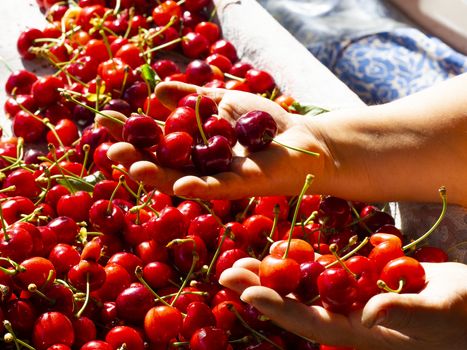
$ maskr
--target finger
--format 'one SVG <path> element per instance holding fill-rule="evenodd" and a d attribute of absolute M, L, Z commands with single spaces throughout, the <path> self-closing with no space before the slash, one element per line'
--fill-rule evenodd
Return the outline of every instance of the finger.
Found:
<path fill-rule="evenodd" d="M 258 275 L 244 268 L 238 267 L 233 268 L 229 268 L 223 271 L 220 276 L 219 281 L 220 284 L 240 294 L 247 288 L 252 286 L 256 286 L 260 283 Z"/>
<path fill-rule="evenodd" d="M 259 273 L 259 269 L 260 261 L 251 257 L 245 257 L 247 258 L 242 258 L 234 262 L 235 263 L 231 266 L 233 267 L 237 267 L 246 269 L 258 275 Z"/>
<path fill-rule="evenodd" d="M 185 96 L 189 94 L 196 93 L 201 93 L 208 96 L 213 99 L 216 104 L 220 104 L 219 103 L 224 94 L 224 90 L 220 89 L 211 89 L 199 87 L 198 86 L 175 81 L 173 82 L 163 82 L 157 85 L 156 90 L 156 95 L 162 104 L 171 109 L 176 108 L 179 100 Z"/>
<path fill-rule="evenodd" d="M 261 286 L 253 286 L 244 290 L 241 296 L 242 300 L 252 305 L 282 328 L 311 340 L 329 344 L 349 346 L 355 344 L 354 336 L 352 328 L 347 319 L 342 315 L 330 313 L 323 308 L 318 306 L 308 306 L 292 299 L 282 297 L 272 289 Z"/>
<path fill-rule="evenodd" d="M 410 335 L 414 331 L 419 331 L 421 325 L 432 319 L 434 309 L 424 297 L 418 294 L 409 294 L 383 293 L 372 297 L 364 307 L 361 321 L 363 325 L 369 328 L 378 325 L 386 327 Z"/>
<path fill-rule="evenodd" d="M 292 158 L 288 155 L 288 151 L 284 148 L 272 146 L 271 144 L 266 151 L 257 152 L 246 157 L 234 157 L 229 171 L 210 176 L 198 177 L 190 176 L 184 177 L 176 181 L 174 185 L 174 193 L 181 196 L 208 199 L 237 199 L 246 197 L 254 194 L 259 196 L 272 195 L 284 195 L 296 193 L 302 185 L 298 175 L 294 170 L 296 166 L 291 162 Z"/>
<path fill-rule="evenodd" d="M 122 140 L 122 135 L 123 125 L 127 118 L 126 116 L 121 113 L 117 111 L 109 110 L 105 110 L 95 115 L 95 121 L 96 125 L 104 127 L 112 136 L 115 140 L 120 141 Z"/>
<path fill-rule="evenodd" d="M 111 145 L 107 152 L 107 157 L 111 160 L 115 162 L 119 163 L 127 167 L 128 167 L 135 162 L 142 160 L 143 156 L 141 152 L 131 144 L 126 142 L 119 142 Z"/>
<path fill-rule="evenodd" d="M 152 162 L 143 160 L 134 163 L 130 166 L 129 173 L 130 175 L 135 181 L 143 183 L 150 186 L 154 186 L 160 191 L 170 195 L 173 194 L 173 185 L 175 181 L 186 174 L 178 170 L 160 167 Z"/>

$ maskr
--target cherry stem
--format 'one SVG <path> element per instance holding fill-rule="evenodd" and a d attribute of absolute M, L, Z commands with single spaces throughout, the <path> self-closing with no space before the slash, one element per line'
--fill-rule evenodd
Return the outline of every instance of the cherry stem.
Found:
<path fill-rule="evenodd" d="M 220 254 L 221 248 L 226 238 L 226 237 L 230 236 L 231 231 L 231 227 L 227 226 L 224 231 L 223 235 L 222 235 L 220 243 L 219 243 L 212 259 L 206 272 L 206 278 L 208 278 L 210 274 L 215 262 L 216 262 L 218 257 Z"/>
<path fill-rule="evenodd" d="M 201 118 L 199 113 L 199 109 L 202 97 L 202 95 L 198 95 L 196 101 L 195 108 L 195 112 L 196 120 L 200 134 L 204 143 L 207 147 L 208 144 L 208 141 L 202 125 Z"/>
<path fill-rule="evenodd" d="M 377 282 L 377 286 L 381 289 L 387 292 L 396 293 L 400 294 L 405 284 L 405 280 L 401 279 L 400 278 L 398 287 L 397 289 L 393 289 L 386 284 L 387 283 L 382 280 L 378 280 Z"/>
<path fill-rule="evenodd" d="M 53 299 L 47 296 L 37 288 L 37 285 L 33 283 L 30 283 L 27 288 L 29 292 L 35 294 L 49 302 L 50 305 L 54 305 L 56 301 L 56 300 Z"/>
<path fill-rule="evenodd" d="M 3 233 L 4 239 L 7 243 L 10 239 L 10 235 L 8 234 L 7 227 L 6 223 L 3 216 L 3 209 L 1 205 L 0 206 L 0 219 Z"/>
<path fill-rule="evenodd" d="M 85 310 L 89 302 L 90 298 L 90 288 L 89 273 L 87 273 L 86 278 L 86 293 L 85 300 L 82 306 L 76 315 L 76 318 L 80 318 L 82 314 Z"/>
<path fill-rule="evenodd" d="M 251 197 L 247 205 L 243 211 L 240 216 L 237 217 L 237 221 L 243 221 L 243 220 L 246 216 L 248 212 L 248 211 L 251 207 L 255 201 L 256 198 L 255 197 Z"/>
<path fill-rule="evenodd" d="M 243 318 L 235 308 L 233 304 L 228 304 L 227 306 L 230 311 L 234 313 L 237 318 L 247 330 L 248 330 L 253 334 L 263 340 L 269 343 L 276 348 L 281 350 L 285 350 L 283 348 L 261 333 L 253 329 Z"/>
<path fill-rule="evenodd" d="M 196 250 L 196 243 L 194 240 L 190 239 L 185 239 L 182 241 L 186 241 L 191 240 L 193 243 L 193 249 L 192 254 L 193 258 L 192 263 L 189 270 L 187 275 L 183 281 L 179 289 L 177 294 L 174 298 L 170 304 L 170 306 L 173 306 L 176 302 L 180 296 L 183 290 L 187 284 L 189 279 L 193 273 L 197 263 L 199 259 L 199 256 Z"/>
<path fill-rule="evenodd" d="M 161 50 L 174 44 L 181 42 L 183 39 L 183 37 L 180 37 L 175 39 L 160 45 L 145 51 L 142 55 L 146 55 L 153 52 Z"/>
<path fill-rule="evenodd" d="M 231 74 L 229 73 L 224 73 L 224 76 L 230 79 L 235 80 L 241 82 L 245 82 L 245 79 Z"/>
<path fill-rule="evenodd" d="M 138 194 L 133 191 L 128 185 L 125 179 L 125 181 L 123 184 L 124 187 L 133 197 L 138 198 Z M 112 165 L 112 169 L 120 172 L 125 175 L 125 176 L 130 177 L 129 173 L 123 169 L 115 165 Z"/>
<path fill-rule="evenodd" d="M 351 251 L 341 257 L 341 260 L 345 261 L 346 260 L 352 256 L 354 255 L 368 243 L 369 239 L 369 237 L 365 237 L 360 244 Z M 328 268 L 333 266 L 337 264 L 338 262 L 337 260 L 325 266 L 325 268 Z"/>
<path fill-rule="evenodd" d="M 309 222 L 314 220 L 316 217 L 318 213 L 318 211 L 313 211 L 307 219 L 303 222 L 303 226 L 306 226 Z"/>
<path fill-rule="evenodd" d="M 149 205 L 155 193 L 155 191 L 151 191 L 149 194 L 147 199 L 141 205 L 137 205 L 129 209 L 130 213 L 137 213 L 138 217 L 138 221 L 139 219 L 139 213 L 141 209 L 143 209 L 147 208 L 154 213 L 158 218 L 161 214 Z M 141 183 L 138 189 L 138 201 L 140 197 L 140 190 L 143 188 Z"/>
<path fill-rule="evenodd" d="M 284 144 L 284 143 L 278 141 L 274 138 L 270 137 L 269 135 L 265 135 L 264 137 L 266 140 L 270 140 L 275 143 L 286 148 L 312 156 L 317 157 L 321 156 L 320 155 L 319 153 L 310 151 L 300 148 Z"/>
<path fill-rule="evenodd" d="M 274 217 L 273 224 L 270 232 L 267 238 L 268 238 L 267 242 L 265 246 L 258 259 L 261 260 L 266 254 L 269 248 L 273 241 L 272 238 L 277 227 L 278 220 L 280 212 L 280 208 L 278 204 L 276 204 L 273 209 Z"/>
<path fill-rule="evenodd" d="M 447 197 L 446 188 L 443 186 L 439 188 L 439 193 L 442 200 L 442 210 L 437 220 L 433 225 L 427 232 L 417 239 L 401 248 L 404 250 L 402 251 L 405 251 L 415 247 L 417 244 L 424 240 L 431 235 L 434 230 L 439 226 L 445 215 L 447 210 Z"/>
<path fill-rule="evenodd" d="M 287 246 L 284 254 L 283 259 L 287 258 L 289 251 L 292 238 L 293 231 L 297 220 L 298 214 L 303 197 L 307 191 L 311 184 L 314 178 L 314 176 L 310 174 L 307 174 L 304 185 L 303 186 L 296 203 L 294 214 L 291 223 L 291 227 L 289 233 Z"/>
<path fill-rule="evenodd" d="M 114 122 L 120 125 L 124 125 L 124 121 L 120 120 L 102 112 L 95 109 L 79 101 L 73 97 L 72 96 L 69 92 L 65 90 L 61 90 L 64 97 L 69 100 L 76 104 L 77 104 L 91 111 L 113 121 Z"/>
<path fill-rule="evenodd" d="M 5 343 L 10 343 L 14 342 L 17 350 L 20 350 L 22 346 L 30 350 L 36 350 L 36 349 L 24 341 L 20 339 L 18 339 L 12 329 L 11 324 L 9 321 L 5 320 L 4 325 L 5 329 L 9 332 L 4 334 L 4 339 Z"/>
<path fill-rule="evenodd" d="M 116 186 L 111 195 L 109 199 L 109 203 L 108 203 L 106 211 L 107 215 L 110 215 L 112 211 L 112 203 L 119 189 L 125 181 L 124 175 L 121 175 L 119 178 L 118 184 Z"/>
<path fill-rule="evenodd" d="M 336 259 L 337 263 L 341 265 L 344 269 L 345 270 L 356 279 L 357 279 L 357 275 L 350 270 L 342 259 L 337 253 L 337 244 L 334 243 L 329 246 L 329 249 L 331 253 Z"/>
<path fill-rule="evenodd" d="M 90 146 L 89 144 L 84 144 L 82 148 L 84 153 L 84 158 L 82 163 L 82 167 L 79 178 L 80 177 L 81 179 L 84 175 L 84 171 L 85 173 L 87 163 L 89 158 Z"/>
<path fill-rule="evenodd" d="M 49 150 L 52 155 L 54 165 L 57 166 L 58 170 L 59 170 L 61 175 L 68 185 L 69 188 L 72 194 L 76 193 L 75 192 L 74 188 L 69 181 L 67 176 L 65 174 L 62 167 L 61 167 L 56 155 L 56 149 L 54 145 L 53 144 L 49 144 L 48 146 Z M 63 155 L 67 157 L 67 152 Z"/>
<path fill-rule="evenodd" d="M 152 289 L 152 287 L 147 283 L 143 277 L 143 269 L 141 266 L 137 266 L 135 270 L 135 275 L 139 282 L 142 284 L 153 294 L 156 299 L 162 303 L 167 306 L 172 306 L 168 303 Z"/>

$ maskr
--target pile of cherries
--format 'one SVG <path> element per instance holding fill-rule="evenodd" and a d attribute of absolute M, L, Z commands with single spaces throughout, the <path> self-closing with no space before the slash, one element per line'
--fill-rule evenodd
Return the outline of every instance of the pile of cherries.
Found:
<path fill-rule="evenodd" d="M 94 123 L 95 115 L 104 114 L 123 126 L 122 138 L 139 148 L 154 151 L 158 164 L 178 169 L 193 167 L 202 175 L 228 170 L 236 140 L 252 152 L 267 146 L 278 132 L 272 116 L 260 111 L 250 111 L 233 126 L 219 116 L 216 104 L 208 96 L 192 94 L 181 98 L 174 112 L 163 106 L 153 92 L 158 81 L 181 81 L 206 86 L 247 91 L 271 98 L 291 113 L 300 108 L 291 97 L 279 94 L 271 75 L 239 60 L 234 45 L 220 37 L 220 27 L 210 20 L 210 0 L 159 1 L 135 0 L 81 0 L 76 3 L 53 0 L 36 0 L 46 13 L 47 24 L 44 29 L 28 28 L 18 38 L 18 53 L 25 60 L 43 59 L 56 69 L 55 74 L 41 77 L 27 70 L 12 71 L 4 87 L 9 97 L 4 106 L 6 116 L 11 120 L 13 137 L 2 136 L 0 143 L 0 328 L 2 349 L 68 350 L 217 349 L 339 349 L 306 341 L 281 329 L 217 282 L 221 273 L 243 257 L 260 259 L 260 282 L 284 295 L 291 293 L 305 303 L 321 305 L 330 310 L 345 314 L 362 306 L 374 294 L 384 292 L 417 292 L 424 287 L 424 272 L 418 261 L 446 261 L 446 253 L 435 247 L 416 248 L 418 242 L 406 244 L 392 217 L 373 205 L 351 202 L 332 196 L 314 195 L 255 197 L 232 201 L 175 198 L 133 181 L 124 166 L 112 163 L 105 154 L 115 140 L 110 129 Z"/>

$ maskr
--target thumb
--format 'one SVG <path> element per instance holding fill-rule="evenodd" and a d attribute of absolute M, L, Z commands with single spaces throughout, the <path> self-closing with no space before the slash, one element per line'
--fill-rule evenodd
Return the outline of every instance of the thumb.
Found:
<path fill-rule="evenodd" d="M 433 312 L 433 308 L 423 296 L 419 294 L 409 294 L 383 293 L 372 297 L 364 307 L 361 321 L 363 325 L 369 328 L 379 325 L 409 334 L 411 330 L 415 331 L 419 330 L 421 326 L 431 319 Z"/>

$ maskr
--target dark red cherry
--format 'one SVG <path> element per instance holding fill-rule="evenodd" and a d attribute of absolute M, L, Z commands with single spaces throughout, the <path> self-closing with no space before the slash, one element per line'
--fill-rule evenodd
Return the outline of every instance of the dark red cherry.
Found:
<path fill-rule="evenodd" d="M 239 118 L 236 123 L 235 129 L 237 134 L 238 142 L 244 146 L 250 151 L 254 152 L 262 149 L 272 142 L 272 139 L 276 136 L 278 128 L 276 122 L 269 113 L 262 111 L 250 111 Z"/>
<path fill-rule="evenodd" d="M 192 153 L 192 160 L 197 170 L 203 175 L 210 175 L 222 172 L 229 171 L 233 156 L 233 152 L 228 139 L 222 136 L 217 135 L 210 138 L 207 144 L 199 144 L 194 147 Z"/>
<path fill-rule="evenodd" d="M 18 70 L 13 72 L 9 75 L 7 80 L 5 84 L 5 89 L 6 93 L 10 95 L 14 92 L 15 95 L 28 94 L 30 93 L 32 84 L 39 78 L 33 73 L 27 70 L 21 69 L 23 70 Z"/>
<path fill-rule="evenodd" d="M 122 136 L 125 141 L 130 143 L 139 148 L 146 148 L 151 147 L 157 144 L 162 136 L 162 130 L 154 119 L 146 115 L 132 114 L 131 117 L 126 120 L 123 127 Z"/>
<path fill-rule="evenodd" d="M 193 138 L 186 132 L 181 131 L 177 132 L 171 132 L 162 137 L 157 146 L 156 151 L 158 163 L 163 166 L 176 169 L 181 169 L 191 164 L 191 157 L 193 145 Z"/>
<path fill-rule="evenodd" d="M 218 108 L 214 100 L 207 96 L 201 95 L 199 103 L 199 115 L 203 121 L 209 119 L 213 115 L 218 113 Z M 192 93 L 185 96 L 178 101 L 178 107 L 189 107 L 195 110 L 197 101 L 200 95 L 196 93 Z"/>
<path fill-rule="evenodd" d="M 203 128 L 207 138 L 210 138 L 216 135 L 222 136 L 226 138 L 231 146 L 232 148 L 236 144 L 237 140 L 237 136 L 234 127 L 225 119 L 213 116 L 204 121 Z"/>
<path fill-rule="evenodd" d="M 200 328 L 195 331 L 190 339 L 190 349 L 195 350 L 204 350 L 211 349 L 226 350 L 230 347 L 226 330 L 221 329 L 216 327 L 211 326 Z"/>
<path fill-rule="evenodd" d="M 32 334 L 32 342 L 34 347 L 38 350 L 45 350 L 55 344 L 63 344 L 71 347 L 74 341 L 75 337 L 73 326 L 69 318 L 60 312 L 47 312 L 37 317 Z"/>
<path fill-rule="evenodd" d="M 213 72 L 211 66 L 204 61 L 200 60 L 194 60 L 187 65 L 185 73 L 187 78 L 187 82 L 193 84 L 201 86 L 211 80 L 213 76 Z"/>

